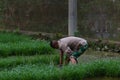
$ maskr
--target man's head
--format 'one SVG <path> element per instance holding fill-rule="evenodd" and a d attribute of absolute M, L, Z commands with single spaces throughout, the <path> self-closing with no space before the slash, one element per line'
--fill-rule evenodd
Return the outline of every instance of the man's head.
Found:
<path fill-rule="evenodd" d="M 58 41 L 56 40 L 54 40 L 50 42 L 50 46 L 53 48 L 58 49 L 59 48 Z"/>

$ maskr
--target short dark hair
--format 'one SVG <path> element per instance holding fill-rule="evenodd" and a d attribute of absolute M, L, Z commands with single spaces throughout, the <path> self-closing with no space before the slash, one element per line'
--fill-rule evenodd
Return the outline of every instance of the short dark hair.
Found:
<path fill-rule="evenodd" d="M 54 48 L 53 41 L 50 41 L 50 45 L 53 49 Z"/>
<path fill-rule="evenodd" d="M 53 40 L 51 41 L 50 42 L 50 46 L 53 48 L 57 49 L 56 45 L 58 45 L 58 41 L 57 40 Z"/>

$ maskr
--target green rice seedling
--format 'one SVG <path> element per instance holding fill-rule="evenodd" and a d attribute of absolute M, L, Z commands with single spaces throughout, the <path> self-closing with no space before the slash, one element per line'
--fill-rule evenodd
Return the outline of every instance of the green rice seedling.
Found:
<path fill-rule="evenodd" d="M 61 68 L 59 68 L 53 65 L 48 65 L 40 64 L 43 66 L 37 65 L 27 65 L 19 66 L 10 70 L 6 70 L 0 71 L 0 79 L 3 80 L 8 80 L 6 79 L 13 80 L 41 80 L 55 80 L 53 79 L 58 80 L 82 80 L 89 77 L 103 76 L 114 77 L 119 77 L 120 75 L 120 61 L 119 59 L 111 60 L 106 59 L 104 60 L 99 60 L 91 62 L 84 64 L 75 65 L 65 66 Z M 111 68 L 110 64 L 111 64 L 113 68 Z M 111 72 L 114 71 L 115 71 L 116 74 L 113 73 L 115 72 Z M 113 70 L 111 71 L 109 71 L 109 70 Z M 109 74 L 111 75 L 108 75 Z"/>
<path fill-rule="evenodd" d="M 120 75 L 120 70 L 119 72 L 120 68 L 120 59 L 119 58 L 114 60 L 113 59 L 109 59 L 97 60 L 91 63 L 88 63 L 86 67 L 87 72 L 86 76 L 87 75 L 86 77 L 93 77 L 102 76 L 115 77 L 119 77 Z M 114 74 L 115 71 L 116 74 Z"/>
<path fill-rule="evenodd" d="M 24 35 L 20 35 L 13 33 L 4 32 L 0 32 L 0 56 L 4 56 L 19 55 L 28 55 L 43 54 L 50 54 L 54 53 L 54 50 L 50 47 L 48 42 L 44 41 L 36 40 L 32 40 L 32 38 Z"/>
<path fill-rule="evenodd" d="M 9 68 L 15 67 L 19 65 L 32 64 L 54 64 L 54 65 L 58 64 L 58 59 L 59 61 L 58 55 L 49 55 L 45 54 L 47 55 L 42 55 L 28 56 L 13 56 L 5 58 L 1 58 L 0 61 L 0 70 L 7 69 L 11 69 Z"/>
<path fill-rule="evenodd" d="M 44 41 L 37 41 L 33 40 L 31 41 L 27 41 L 29 42 L 24 41 L 24 42 L 10 43 L 1 43 L 0 48 L 0 56 L 4 56 L 7 57 L 5 56 L 19 55 L 28 55 L 43 54 L 54 54 L 55 51 L 49 46 L 48 42 Z"/>
<path fill-rule="evenodd" d="M 7 32 L 0 32 L 0 43 L 11 43 L 23 41 L 29 41 L 33 38 L 25 35 L 19 34 L 18 34 Z"/>
<path fill-rule="evenodd" d="M 5 56 L 18 55 L 28 55 L 43 54 L 50 54 L 54 53 L 54 50 L 50 47 L 48 42 L 44 41 L 36 40 L 32 40 L 31 37 L 30 37 L 23 35 L 19 35 L 14 33 L 10 33 L 6 32 L 7 33 L 0 32 L 0 56 L 4 56 L 7 57 Z"/>

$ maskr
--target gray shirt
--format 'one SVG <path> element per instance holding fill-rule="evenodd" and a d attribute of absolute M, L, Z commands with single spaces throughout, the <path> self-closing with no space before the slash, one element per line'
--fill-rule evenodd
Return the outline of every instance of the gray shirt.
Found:
<path fill-rule="evenodd" d="M 59 46 L 59 50 L 60 48 L 63 52 L 68 53 L 73 53 L 71 52 L 76 51 L 79 45 L 86 45 L 87 43 L 87 41 L 85 39 L 77 37 L 66 37 L 64 38 L 63 38 L 58 41 Z"/>

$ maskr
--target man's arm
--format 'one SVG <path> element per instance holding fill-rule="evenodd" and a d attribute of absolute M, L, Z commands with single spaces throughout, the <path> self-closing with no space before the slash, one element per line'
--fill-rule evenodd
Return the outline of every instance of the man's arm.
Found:
<path fill-rule="evenodd" d="M 63 62 L 63 53 L 64 53 L 61 49 L 60 52 L 60 66 L 62 66 Z"/>

